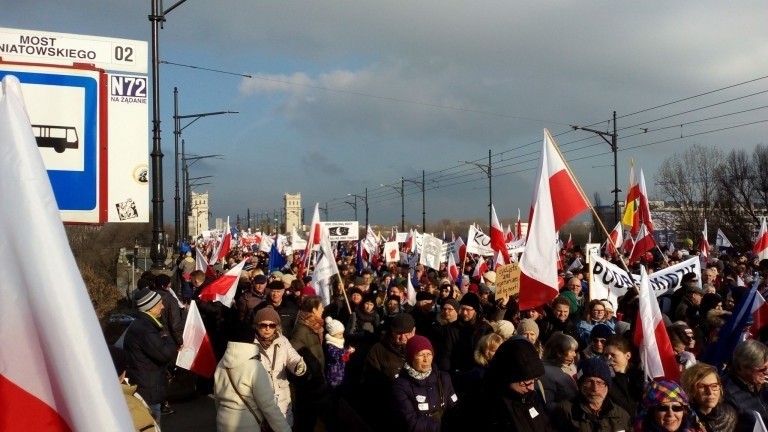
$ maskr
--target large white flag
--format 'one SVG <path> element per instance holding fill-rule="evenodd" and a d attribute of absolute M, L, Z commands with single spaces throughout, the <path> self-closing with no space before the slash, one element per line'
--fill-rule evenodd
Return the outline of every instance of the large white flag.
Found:
<path fill-rule="evenodd" d="M 134 427 L 126 406 L 109 353 L 90 299 L 69 246 L 52 188 L 26 112 L 19 81 L 14 76 L 5 76 L 0 94 L 0 172 L 4 173 L 0 187 L 0 223 L 5 229 L 0 230 L 0 242 L 3 246 L 4 259 L 0 260 L 0 272 L 3 276 L 0 295 L 0 431 L 133 431 Z M 46 247 L 45 271 L 41 271 L 39 263 L 28 258 L 36 253 L 41 244 Z M 13 229 L 21 221 L 32 229 Z"/>
<path fill-rule="evenodd" d="M 339 273 L 334 254 L 331 246 L 329 233 L 327 227 L 323 226 L 320 232 L 320 248 L 316 255 L 315 268 L 312 275 L 312 281 L 317 288 L 318 295 L 322 298 L 323 306 L 329 306 L 333 287 L 330 282 L 332 276 Z"/>

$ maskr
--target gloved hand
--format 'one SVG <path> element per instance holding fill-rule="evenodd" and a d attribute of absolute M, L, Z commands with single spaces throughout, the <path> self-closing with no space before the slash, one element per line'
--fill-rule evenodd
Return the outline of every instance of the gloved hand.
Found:
<path fill-rule="evenodd" d="M 306 365 L 303 359 L 296 365 L 294 372 L 294 375 L 299 376 L 303 376 L 306 371 Z"/>

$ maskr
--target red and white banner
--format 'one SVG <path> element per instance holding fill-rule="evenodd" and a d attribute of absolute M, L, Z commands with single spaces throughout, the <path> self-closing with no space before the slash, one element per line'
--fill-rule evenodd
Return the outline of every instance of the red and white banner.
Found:
<path fill-rule="evenodd" d="M 34 136 L 23 100 L 21 85 L 15 76 L 5 76 L 0 92 L 0 167 L 3 177 L 0 187 L 0 223 L 6 229 L 0 230 L 0 242 L 3 246 L 4 256 L 0 263 L 3 281 L 0 285 L 0 391 L 0 431 L 69 431 L 86 432 L 109 431 L 128 432 L 134 429 L 96 314 L 70 248 L 50 181 Z M 41 270 L 40 261 L 29 258 L 38 255 L 41 244 L 46 251 L 45 268 Z M 18 229 L 20 221 L 30 229 Z"/>
<path fill-rule="evenodd" d="M 200 300 L 206 302 L 211 302 L 220 301 L 225 307 L 230 307 L 234 301 L 237 285 L 239 281 L 240 275 L 245 264 L 244 260 L 205 287 L 199 295 Z"/>
<path fill-rule="evenodd" d="M 209 378 L 213 376 L 217 363 L 212 345 L 195 302 L 191 302 L 183 333 L 184 346 L 180 349 L 175 365 Z"/>
<path fill-rule="evenodd" d="M 634 332 L 634 343 L 638 348 L 643 369 L 647 377 L 651 379 L 662 377 L 669 380 L 679 382 L 680 374 L 679 365 L 675 358 L 675 354 L 665 327 L 657 300 L 651 289 L 645 267 L 641 265 L 641 273 L 639 293 L 639 309 Z"/>
<path fill-rule="evenodd" d="M 753 253 L 758 256 L 760 260 L 764 259 L 768 259 L 768 230 L 766 221 L 766 217 L 762 217 L 761 227 L 755 243 L 753 247 Z"/>

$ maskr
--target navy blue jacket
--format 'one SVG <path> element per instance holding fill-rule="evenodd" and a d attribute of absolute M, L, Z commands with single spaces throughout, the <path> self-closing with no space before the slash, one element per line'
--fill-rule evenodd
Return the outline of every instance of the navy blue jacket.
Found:
<path fill-rule="evenodd" d="M 431 374 L 423 380 L 418 380 L 410 376 L 404 368 L 394 382 L 392 390 L 395 412 L 400 421 L 401 430 L 415 432 L 439 432 L 441 428 L 441 419 L 435 414 L 440 408 L 444 412 L 453 407 L 459 402 L 451 382 L 450 376 L 446 373 L 433 369 Z M 440 392 L 442 387 L 442 399 Z"/>
<path fill-rule="evenodd" d="M 146 313 L 141 313 L 128 328 L 124 342 L 124 348 L 129 352 L 128 375 L 134 385 L 138 385 L 138 392 L 148 405 L 164 402 L 167 385 L 166 368 L 175 358 L 177 353 L 177 345 L 164 329 L 160 327 L 156 321 Z"/>

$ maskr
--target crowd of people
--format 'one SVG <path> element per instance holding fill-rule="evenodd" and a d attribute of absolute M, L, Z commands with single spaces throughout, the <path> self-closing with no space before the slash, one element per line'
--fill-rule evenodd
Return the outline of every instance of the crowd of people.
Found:
<path fill-rule="evenodd" d="M 753 284 L 768 275 L 768 260 L 760 261 L 735 252 L 704 260 L 702 273 L 685 273 L 680 288 L 659 298 L 667 331 L 682 377 L 646 377 L 633 335 L 638 313 L 638 290 L 632 289 L 615 304 L 608 300 L 590 298 L 587 268 L 559 272 L 560 292 L 550 303 L 520 311 L 515 297 L 496 296 L 496 273 L 492 270 L 473 278 L 475 264 L 469 256 L 458 280 L 451 280 L 445 268 L 433 269 L 403 261 L 387 263 L 379 255 L 360 263 L 353 243 L 337 249 L 338 275 L 332 276 L 330 303 L 324 304 L 309 268 L 302 269 L 300 254 L 289 255 L 285 267 L 270 270 L 267 254 L 238 249 L 230 253 L 223 271 L 245 260 L 233 305 L 199 301 L 198 296 L 213 279 L 200 270 L 191 270 L 186 263 L 204 248 L 179 257 L 179 301 L 168 295 L 171 281 L 148 275 L 134 298 L 141 315 L 126 336 L 127 372 L 159 422 L 168 365 L 183 342 L 176 338 L 182 321 L 178 305 L 196 301 L 219 363 L 213 380 L 199 379 L 199 389 L 215 394 L 218 431 L 273 430 L 315 431 L 318 425 L 329 431 L 428 431 L 477 429 L 507 431 L 750 431 L 768 420 L 768 352 L 762 332 L 752 334 L 744 327 L 744 337 L 724 364 L 706 364 L 704 354 L 716 344 L 719 331 Z M 644 265 L 649 273 L 690 258 L 693 252 L 657 250 L 629 268 L 632 272 Z M 582 254 L 578 247 L 562 254 L 565 269 Z M 766 284 L 758 283 L 758 295 L 765 294 Z M 619 264 L 621 256 L 605 257 Z"/>

